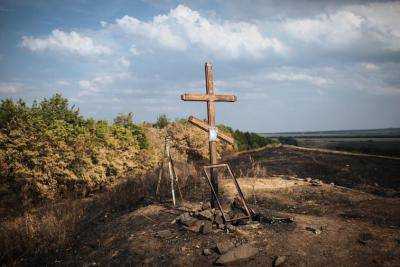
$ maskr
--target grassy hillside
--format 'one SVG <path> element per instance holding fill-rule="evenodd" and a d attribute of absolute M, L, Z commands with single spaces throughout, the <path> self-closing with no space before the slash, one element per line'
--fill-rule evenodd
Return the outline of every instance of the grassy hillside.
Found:
<path fill-rule="evenodd" d="M 172 137 L 174 159 L 184 162 L 207 160 L 208 155 L 208 142 L 206 133 L 182 120 L 172 122 L 165 116 L 161 116 L 155 124 L 144 123 L 139 125 L 134 123 L 132 114 L 119 114 L 112 123 L 83 117 L 77 108 L 69 105 L 68 100 L 57 94 L 51 98 L 36 102 L 29 106 L 24 101 L 3 100 L 0 104 L 0 192 L 1 206 L 3 210 L 21 209 L 48 201 L 62 199 L 66 197 L 84 197 L 112 186 L 125 178 L 144 177 L 156 169 L 162 156 L 164 145 L 164 139 L 167 134 Z M 238 142 L 234 148 L 218 142 L 219 155 L 237 149 L 247 149 L 267 144 L 268 140 L 252 133 L 243 133 L 221 125 L 221 130 L 234 136 Z"/>
<path fill-rule="evenodd" d="M 91 119 L 86 119 L 81 116 L 78 109 L 69 106 L 68 101 L 59 95 L 29 106 L 22 101 L 3 100 L 0 105 L 0 193 L 2 204 L 20 204 L 24 206 L 71 195 L 78 196 L 85 196 L 110 184 L 118 177 L 129 175 L 141 175 L 153 168 L 157 161 L 156 153 L 150 149 L 143 128 L 134 124 L 131 120 L 121 121 L 118 117 L 113 125 L 105 121 L 98 121 Z"/>

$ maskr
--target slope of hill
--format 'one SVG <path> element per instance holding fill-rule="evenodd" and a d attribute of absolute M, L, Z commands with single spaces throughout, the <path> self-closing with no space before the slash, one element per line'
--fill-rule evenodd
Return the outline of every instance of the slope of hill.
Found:
<path fill-rule="evenodd" d="M 235 156 L 229 160 L 252 208 L 272 220 L 258 223 L 238 225 L 227 233 L 215 228 L 208 235 L 186 230 L 174 223 L 176 218 L 188 209 L 192 210 L 208 200 L 208 187 L 196 169 L 186 170 L 185 163 L 179 164 L 178 173 L 186 202 L 182 202 L 180 207 L 174 209 L 169 202 L 168 184 L 164 185 L 163 202 L 156 201 L 151 190 L 146 191 L 146 198 L 138 198 L 141 186 L 131 182 L 100 196 L 85 199 L 86 209 L 76 209 L 74 231 L 70 233 L 72 241 L 47 252 L 43 250 L 34 257 L 28 254 L 13 258 L 14 264 L 103 265 L 212 265 L 220 256 L 214 249 L 218 242 L 230 242 L 235 245 L 250 244 L 259 251 L 253 258 L 237 263 L 255 266 L 272 265 L 277 257 L 284 257 L 286 264 L 292 266 L 312 265 L 343 266 L 396 266 L 400 252 L 400 176 L 400 160 L 368 156 L 346 155 L 309 150 L 300 150 L 290 146 L 275 146 Z M 234 197 L 232 181 L 221 176 L 221 185 L 224 203 Z M 151 189 L 155 178 L 148 177 L 146 186 Z M 48 219 L 55 215 L 47 212 L 42 213 L 42 219 Z M 280 222 L 280 218 L 291 218 L 293 223 Z M 13 232 L 13 239 L 19 240 L 20 232 Z M 204 256 L 204 249 L 210 250 Z"/>

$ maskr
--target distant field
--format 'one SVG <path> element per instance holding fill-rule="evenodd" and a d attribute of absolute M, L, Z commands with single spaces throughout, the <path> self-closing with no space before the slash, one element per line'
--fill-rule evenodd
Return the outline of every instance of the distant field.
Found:
<path fill-rule="evenodd" d="M 362 153 L 391 156 L 400 156 L 400 128 L 389 128 L 387 129 L 357 130 L 331 131 L 297 132 L 271 133 L 261 133 L 259 134 L 265 137 L 275 138 L 284 137 L 290 137 L 296 139 L 298 146 L 316 148 L 320 148 L 338 150 Z"/>

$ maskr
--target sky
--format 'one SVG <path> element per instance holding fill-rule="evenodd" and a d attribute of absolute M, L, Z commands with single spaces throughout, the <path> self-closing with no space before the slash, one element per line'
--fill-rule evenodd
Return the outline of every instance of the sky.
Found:
<path fill-rule="evenodd" d="M 159 114 L 165 114 L 172 119 L 193 116 L 205 118 L 206 104 L 199 102 L 182 102 L 179 95 L 188 92 L 205 92 L 204 63 L 209 60 L 213 64 L 216 93 L 234 93 L 239 100 L 234 103 L 216 103 L 217 123 L 223 123 L 239 129 L 260 132 L 364 129 L 400 127 L 400 2 L 378 1 L 270 1 L 266 0 L 196 1 L 160 1 L 154 0 L 132 1 L 125 0 L 105 1 L 74 0 L 66 1 L 23 0 L 15 1 L 0 0 L 0 99 L 22 99 L 29 103 L 60 93 L 78 107 L 83 115 L 101 119 L 111 120 L 120 113 L 133 112 L 135 122 L 155 121 Z"/>

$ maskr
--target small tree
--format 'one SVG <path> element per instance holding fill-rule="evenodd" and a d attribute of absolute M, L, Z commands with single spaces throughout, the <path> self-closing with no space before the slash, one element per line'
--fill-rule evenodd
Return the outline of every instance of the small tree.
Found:
<path fill-rule="evenodd" d="M 154 123 L 154 127 L 161 129 L 167 127 L 169 123 L 169 119 L 168 118 L 165 114 L 160 114 L 162 115 L 159 115 L 157 120 L 155 124 Z"/>
<path fill-rule="evenodd" d="M 130 112 L 126 114 L 120 113 L 114 120 L 114 124 L 122 126 L 131 131 L 134 136 L 136 136 L 137 139 L 139 143 L 139 148 L 143 149 L 147 148 L 149 144 L 148 143 L 147 139 L 141 127 L 138 126 L 133 123 L 133 114 L 134 113 Z"/>
<path fill-rule="evenodd" d="M 114 123 L 118 125 L 127 126 L 131 124 L 133 124 L 133 116 L 132 112 L 128 112 L 130 113 L 124 114 L 120 113 L 114 120 Z"/>

